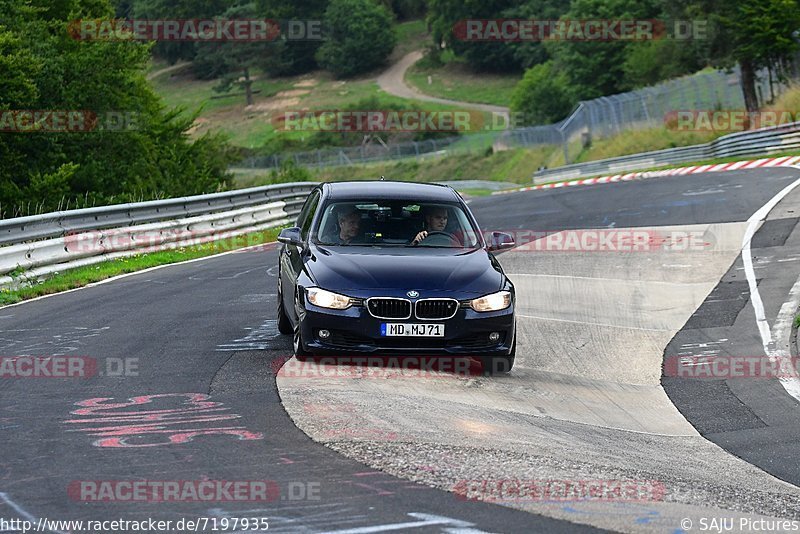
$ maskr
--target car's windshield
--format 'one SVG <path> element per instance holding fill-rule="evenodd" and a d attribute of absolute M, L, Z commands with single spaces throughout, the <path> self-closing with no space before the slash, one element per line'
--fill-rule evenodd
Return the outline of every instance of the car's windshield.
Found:
<path fill-rule="evenodd" d="M 474 248 L 480 245 L 478 232 L 460 205 L 451 203 L 435 203 L 419 201 L 394 201 L 365 199 L 330 203 L 325 206 L 311 237 L 315 243 L 332 246 L 391 246 L 404 247 L 408 246 L 458 248 Z"/>

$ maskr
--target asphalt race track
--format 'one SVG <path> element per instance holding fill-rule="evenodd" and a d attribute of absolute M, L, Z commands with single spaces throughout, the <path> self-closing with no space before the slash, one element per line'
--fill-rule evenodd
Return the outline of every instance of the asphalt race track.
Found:
<path fill-rule="evenodd" d="M 655 179 L 476 198 L 469 203 L 484 230 L 555 232 L 566 230 L 632 228 L 703 235 L 703 248 L 691 250 L 675 249 L 646 252 L 580 252 L 541 250 L 529 244 L 498 257 L 517 286 L 520 333 L 516 368 L 509 376 L 491 378 L 437 374 L 415 380 L 378 372 L 364 376 L 354 372 L 328 379 L 320 374 L 279 372 L 291 352 L 290 340 L 278 335 L 274 319 L 277 251 L 271 246 L 134 274 L 84 289 L 0 309 L 0 356 L 80 357 L 97 372 L 86 378 L 0 378 L 0 518 L 67 520 L 206 520 L 268 518 L 270 532 L 575 532 L 604 529 L 632 532 L 681 532 L 681 520 L 724 515 L 742 521 L 800 519 L 800 470 L 795 453 L 800 415 L 791 384 L 772 379 L 701 380 L 669 376 L 668 358 L 692 353 L 764 356 L 740 250 L 750 217 L 800 176 L 795 168 L 774 168 Z M 776 351 L 789 331 L 784 320 L 798 291 L 800 187 L 779 203 L 752 239 L 755 275 Z M 460 485 L 496 480 L 645 481 L 665 491 L 637 500 L 568 502 L 525 497 L 484 503 L 452 493 Z M 238 481 L 267 493 L 169 500 L 97 490 L 136 481 L 179 482 Z"/>

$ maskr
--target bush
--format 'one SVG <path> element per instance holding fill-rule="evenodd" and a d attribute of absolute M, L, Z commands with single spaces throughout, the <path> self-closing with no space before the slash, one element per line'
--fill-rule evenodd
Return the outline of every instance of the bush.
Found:
<path fill-rule="evenodd" d="M 393 21 L 390 12 L 382 5 L 377 4 L 372 0 L 332 0 L 326 12 L 325 19 L 331 30 L 329 38 L 319 49 L 316 56 L 320 65 L 333 73 L 337 77 L 349 77 L 366 72 L 383 64 L 396 45 L 397 38 L 392 25 Z"/>
<path fill-rule="evenodd" d="M 282 162 L 279 170 L 271 170 L 268 183 L 273 184 L 312 181 L 313 177 L 309 171 L 304 168 L 297 166 L 293 160 L 287 159 Z"/>
<path fill-rule="evenodd" d="M 562 72 L 557 72 L 551 61 L 530 68 L 515 88 L 512 96 L 511 107 L 512 111 L 523 113 L 525 124 L 549 124 L 565 118 L 571 111 L 577 101 L 572 90 L 567 76 Z"/>

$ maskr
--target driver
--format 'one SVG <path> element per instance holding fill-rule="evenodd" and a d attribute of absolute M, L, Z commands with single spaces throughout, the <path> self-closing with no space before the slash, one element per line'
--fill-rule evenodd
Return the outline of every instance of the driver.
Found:
<path fill-rule="evenodd" d="M 337 220 L 339 228 L 339 232 L 333 240 L 334 244 L 341 245 L 345 245 L 350 244 L 353 240 L 359 236 L 360 231 L 361 215 L 359 210 L 354 206 L 341 209 L 337 214 Z"/>
<path fill-rule="evenodd" d="M 448 212 L 447 208 L 436 206 L 424 208 L 423 209 L 426 230 L 419 232 L 412 241 L 412 245 L 417 245 L 428 236 L 428 232 L 444 232 L 448 222 Z"/>

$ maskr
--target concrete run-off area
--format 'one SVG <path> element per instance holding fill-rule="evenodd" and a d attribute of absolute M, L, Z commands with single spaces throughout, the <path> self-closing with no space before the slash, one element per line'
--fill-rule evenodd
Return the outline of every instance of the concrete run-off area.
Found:
<path fill-rule="evenodd" d="M 491 378 L 435 373 L 413 379 L 392 368 L 359 376 L 339 376 L 324 380 L 278 375 L 281 401 L 297 425 L 315 440 L 376 469 L 458 493 L 458 487 L 495 487 L 498 480 L 532 484 L 544 481 L 654 481 L 665 491 L 636 499 L 579 499 L 566 502 L 541 495 L 500 499 L 493 502 L 572 521 L 625 532 L 674 532 L 686 517 L 696 522 L 702 517 L 723 516 L 746 522 L 765 517 L 797 519 L 800 491 L 741 460 L 702 438 L 675 408 L 660 385 L 663 355 L 668 343 L 704 301 L 741 252 L 746 222 L 658 227 L 663 232 L 699 232 L 712 237 L 705 249 L 615 252 L 573 252 L 540 250 L 531 243 L 500 255 L 499 260 L 517 287 L 518 361 L 510 375 Z M 476 496 L 491 501 L 490 495 Z"/>

